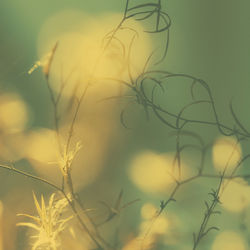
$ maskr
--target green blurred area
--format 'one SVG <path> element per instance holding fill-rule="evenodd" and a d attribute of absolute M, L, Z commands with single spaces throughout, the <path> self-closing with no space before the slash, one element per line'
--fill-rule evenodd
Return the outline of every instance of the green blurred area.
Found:
<path fill-rule="evenodd" d="M 248 96 L 250 89 L 250 31 L 249 27 L 250 21 L 249 9 L 250 4 L 249 0 L 187 0 L 168 0 L 162 4 L 172 20 L 172 25 L 170 29 L 170 43 L 168 52 L 165 62 L 158 67 L 171 72 L 191 75 L 206 81 L 211 88 L 220 121 L 230 127 L 235 123 L 230 112 L 229 104 L 232 99 L 234 107 L 240 121 L 248 127 L 250 121 L 249 110 L 250 100 Z M 95 0 L 66 0 L 42 1 L 0 0 L 0 89 L 1 93 L 10 92 L 17 92 L 28 105 L 31 115 L 27 130 L 38 127 L 53 128 L 52 107 L 50 98 L 43 73 L 39 70 L 30 75 L 26 74 L 37 59 L 37 39 L 42 26 L 48 18 L 61 11 L 70 9 L 83 11 L 92 15 L 109 12 L 123 12 L 126 2 L 122 0 L 109 0 L 105 1 Z M 148 122 L 142 109 L 132 108 L 128 110 L 133 113 L 126 115 L 133 130 L 127 130 L 120 125 L 119 135 L 112 140 L 104 169 L 96 181 L 80 191 L 80 195 L 85 199 L 88 207 L 100 206 L 99 201 L 104 199 L 113 204 L 121 189 L 124 191 L 124 202 L 139 198 L 141 201 L 125 209 L 116 226 L 124 239 L 139 231 L 140 217 L 140 209 L 144 203 L 151 203 L 159 207 L 160 201 L 169 197 L 143 192 L 129 179 L 128 170 L 132 160 L 136 155 L 144 150 L 150 150 L 160 153 L 175 152 L 175 140 L 168 137 L 171 130 L 161 123 L 151 114 Z M 205 211 L 204 200 L 209 200 L 208 192 L 218 185 L 218 180 L 201 179 L 187 186 L 184 193 L 177 194 L 175 203 L 171 203 L 167 209 L 178 217 L 181 225 L 176 238 L 182 241 L 175 245 L 161 245 L 156 249 L 175 249 L 182 250 L 191 249 L 192 243 L 192 233 L 197 231 Z M 9 172 L 0 170 L 0 198 L 5 206 L 9 216 L 15 221 L 16 208 L 20 205 L 21 213 L 25 208 L 25 203 L 30 203 L 28 210 L 33 212 L 31 191 L 35 188 L 36 192 L 49 194 L 51 190 L 45 186 Z M 229 212 L 220 207 L 223 215 L 217 215 L 211 220 L 211 225 L 215 225 L 224 230 L 240 232 L 247 242 L 247 236 L 240 230 L 242 214 Z M 166 96 L 158 96 L 164 104 L 174 109 L 183 104 L 188 90 L 177 84 L 166 89 Z M 193 125 L 190 129 L 199 133 L 204 139 L 206 143 L 211 143 L 220 135 L 217 128 L 205 127 Z M 6 249 L 25 249 L 25 233 L 19 229 L 14 245 L 6 243 Z M 194 112 L 197 117 L 213 119 L 209 109 L 201 105 Z M 217 232 L 213 231 L 199 248 L 204 250 L 210 249 Z M 24 160 L 20 160 L 15 166 L 33 172 L 32 167 Z M 209 149 L 206 159 L 206 167 L 212 169 L 212 153 Z M 9 225 L 5 236 L 10 242 L 12 229 Z M 197 154 L 192 152 L 188 156 L 191 162 L 195 162 Z M 249 152 L 247 142 L 241 146 L 244 154 Z M 243 165 L 242 173 L 247 173 L 248 163 Z M 120 123 L 119 112 L 117 112 L 117 124 Z M 20 189 L 25 198 L 20 197 Z M 117 228 L 112 224 L 111 229 Z"/>

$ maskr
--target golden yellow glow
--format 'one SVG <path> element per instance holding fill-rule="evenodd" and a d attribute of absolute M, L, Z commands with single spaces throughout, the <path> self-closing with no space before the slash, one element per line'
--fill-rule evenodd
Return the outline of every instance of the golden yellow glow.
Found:
<path fill-rule="evenodd" d="M 91 183 L 95 180 L 102 170 L 104 166 L 112 136 L 113 128 L 112 124 L 104 118 L 100 117 L 99 119 L 94 116 L 94 120 L 86 118 L 86 121 L 80 120 L 76 125 L 74 131 L 74 136 L 72 140 L 72 145 L 76 145 L 76 143 L 80 141 L 82 146 L 78 154 L 77 153 L 73 162 L 72 171 L 72 177 L 74 181 L 74 187 L 79 188 L 83 187 Z"/>
<path fill-rule="evenodd" d="M 25 145 L 24 149 L 26 157 L 27 157 L 32 165 L 38 173 L 47 178 L 56 182 L 61 181 L 61 176 L 59 165 L 60 153 L 57 141 L 56 132 L 52 130 L 46 129 L 38 129 L 35 131 L 31 131 L 27 136 Z"/>
<path fill-rule="evenodd" d="M 110 120 L 103 121 L 102 117 L 98 120 L 95 116 L 95 120 L 85 119 L 88 121 L 80 121 L 74 125 L 74 132 L 68 153 L 68 156 L 72 158 L 71 174 L 73 179 L 75 188 L 80 188 L 89 184 L 95 180 L 104 166 L 111 135 L 114 131 L 114 127 L 110 124 Z M 62 177 L 62 173 L 60 169 L 65 159 L 63 154 L 68 136 L 69 123 L 60 129 L 60 143 L 62 151 L 60 152 L 58 144 L 56 132 L 48 129 L 40 129 L 32 132 L 27 136 L 25 146 L 23 147 L 24 153 L 32 165 L 38 173 L 50 180 L 53 180 L 53 182 L 60 183 Z M 81 147 L 76 148 L 80 141 Z M 74 153 L 75 150 L 78 151 Z"/>
<path fill-rule="evenodd" d="M 154 205 L 150 203 L 146 203 L 146 205 L 145 203 L 141 209 L 141 215 L 143 219 L 148 220 L 152 219 L 155 216 L 158 209 Z"/>
<path fill-rule="evenodd" d="M 154 221 L 150 220 L 145 221 L 141 223 L 140 228 L 143 236 L 150 228 L 150 234 L 157 234 L 161 235 L 166 234 L 169 227 L 169 222 L 166 216 L 165 215 L 161 215 L 155 220 Z"/>
<path fill-rule="evenodd" d="M 57 162 L 60 157 L 60 153 L 58 147 L 56 133 L 55 131 L 47 129 L 38 129 L 40 130 L 33 131 L 28 135 L 27 142 L 27 156 L 32 159 L 42 162 L 47 163 L 53 163 Z"/>
<path fill-rule="evenodd" d="M 156 240 L 154 236 L 150 236 L 145 238 L 141 238 L 137 237 L 132 239 L 126 243 L 126 245 L 121 249 L 124 250 L 139 250 L 143 249 L 152 250 L 154 249 L 154 245 L 155 241 Z"/>
<path fill-rule="evenodd" d="M 218 139 L 217 140 L 213 147 L 213 158 L 214 166 L 217 170 L 222 171 L 223 171 L 226 167 L 229 172 L 233 170 L 237 163 L 240 159 L 242 154 L 240 145 L 238 144 L 237 143 L 235 139 L 231 137 L 222 137 Z"/>
<path fill-rule="evenodd" d="M 174 167 L 174 159 L 173 155 L 167 154 L 159 154 L 152 152 L 148 151 L 140 154 L 136 156 L 131 165 L 129 172 L 130 177 L 137 187 L 146 192 L 153 193 L 166 192 L 176 183 L 176 179 L 178 179 L 178 167 L 175 165 Z M 182 176 L 187 175 L 188 170 L 186 165 L 182 163 Z"/>
<path fill-rule="evenodd" d="M 0 250 L 3 250 L 3 204 L 1 200 L 0 203 Z"/>
<path fill-rule="evenodd" d="M 27 107 L 23 101 L 18 95 L 14 94 L 5 94 L 0 96 L 0 130 L 5 133 L 16 133 L 21 131 L 25 128 L 28 118 L 28 116 Z"/>
<path fill-rule="evenodd" d="M 143 220 L 142 221 L 140 225 L 140 234 L 142 238 L 153 237 L 161 237 L 161 240 L 162 238 L 164 244 L 169 245 L 174 245 L 178 244 L 179 239 L 177 234 L 176 233 L 178 229 L 177 228 L 181 226 L 181 222 L 177 217 L 176 215 L 168 212 L 166 216 L 166 214 L 162 214 L 158 217 L 156 217 L 156 215 L 159 210 L 156 206 L 150 203 L 146 203 L 142 206 L 141 211 L 141 216 Z"/>
<path fill-rule="evenodd" d="M 98 90 L 108 94 L 113 95 L 118 93 L 119 87 L 117 83 L 110 86 L 109 81 L 102 79 L 107 77 L 118 78 L 121 80 L 129 80 L 128 63 L 130 59 L 131 69 L 131 74 L 133 78 L 142 72 L 143 67 L 151 51 L 149 37 L 143 30 L 139 24 L 131 19 L 125 26 L 131 29 L 123 29 L 117 32 L 112 42 L 109 42 L 110 38 L 109 32 L 114 29 L 114 24 L 118 24 L 122 18 L 122 14 L 113 14 L 111 13 L 97 17 L 91 18 L 85 14 L 78 11 L 68 11 L 59 13 L 49 19 L 44 25 L 40 33 L 38 49 L 40 59 L 46 54 L 58 43 L 58 47 L 53 60 L 51 74 L 53 87 L 59 92 L 63 83 L 68 78 L 67 83 L 62 95 L 70 96 L 73 94 L 80 95 L 88 84 L 94 85 L 98 85 Z M 130 54 L 129 50 L 130 44 L 134 37 L 134 42 Z M 135 32 L 131 30 L 133 29 L 138 32 L 138 36 L 135 36 Z M 68 24 L 68 20 L 71 20 L 70 24 Z"/>
<path fill-rule="evenodd" d="M 78 235 L 80 236 L 78 238 L 74 238 L 70 235 L 69 234 L 67 230 L 62 236 L 62 245 L 61 243 L 62 250 L 74 249 L 79 250 L 88 250 L 92 248 L 90 247 L 93 247 L 89 241 L 87 243 L 87 239 L 84 241 L 86 242 L 82 242 L 84 237 L 82 235 Z M 86 236 L 85 236 L 86 239 L 88 237 Z"/>
<path fill-rule="evenodd" d="M 221 195 L 220 196 L 220 201 L 222 202 L 222 206 L 226 209 L 233 212 L 240 212 L 250 204 L 250 188 L 247 183 L 247 182 L 242 179 L 242 178 L 239 178 L 232 180 L 228 183 L 228 181 L 223 181 L 226 185 L 225 189 L 223 190 Z"/>
<path fill-rule="evenodd" d="M 6 161 L 11 161 L 13 162 L 23 157 L 22 150 L 24 148 L 23 141 L 24 136 L 23 133 L 26 127 L 28 120 L 28 112 L 27 107 L 23 100 L 16 94 L 6 94 L 8 93 L 0 95 L 0 131 L 1 135 L 0 146 L 0 159 Z"/>
<path fill-rule="evenodd" d="M 142 72 L 145 62 L 151 51 L 150 39 L 139 24 L 132 19 L 126 23 L 126 27 L 118 31 L 110 42 L 110 36 L 115 24 L 120 22 L 122 15 L 109 13 L 101 16 L 90 17 L 81 12 L 72 10 L 58 13 L 47 20 L 40 31 L 38 42 L 38 50 L 39 58 L 48 58 L 54 50 L 53 59 L 50 64 L 49 75 L 53 90 L 60 92 L 64 98 L 60 104 L 64 107 L 63 101 L 67 101 L 70 97 L 75 96 L 79 98 L 87 86 L 90 86 L 77 117 L 77 124 L 74 128 L 70 151 L 79 140 L 83 146 L 72 162 L 72 178 L 76 187 L 82 187 L 92 182 L 100 173 L 106 157 L 109 143 L 114 132 L 113 116 L 116 106 L 116 102 L 97 102 L 104 98 L 121 94 L 124 87 L 116 82 L 105 78 L 117 78 L 127 81 L 130 77 L 134 78 Z M 30 143 L 34 149 L 28 150 L 28 158 L 37 171 L 50 179 L 59 181 L 58 162 L 62 163 L 58 157 L 59 151 L 54 139 L 47 135 L 40 135 L 37 141 L 36 136 L 31 136 Z M 63 138 L 62 143 L 66 143 L 75 106 L 66 118 L 60 130 Z M 38 66 L 43 67 L 43 71 L 48 72 L 47 60 L 39 60 L 37 65 L 30 69 L 29 73 Z M 135 42 L 129 51 L 130 44 L 133 38 Z M 138 31 L 138 37 L 134 35 L 133 29 Z M 128 69 L 128 60 L 130 60 L 131 70 Z"/>
<path fill-rule="evenodd" d="M 247 250 L 245 243 L 243 239 L 238 233 L 227 231 L 226 231 L 217 235 L 217 237 L 216 237 L 212 247 L 212 250 Z"/>

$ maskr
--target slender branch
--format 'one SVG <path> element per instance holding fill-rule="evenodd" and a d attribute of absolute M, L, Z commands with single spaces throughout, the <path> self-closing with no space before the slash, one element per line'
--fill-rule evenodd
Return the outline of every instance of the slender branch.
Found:
<path fill-rule="evenodd" d="M 93 235 L 93 234 L 88 228 L 82 219 L 77 210 L 74 204 L 74 200 L 73 202 L 64 191 L 64 190 L 59 187 L 55 184 L 47 180 L 37 176 L 31 174 L 21 170 L 15 168 L 11 166 L 9 166 L 2 164 L 1 163 L 0 168 L 8 170 L 21 175 L 25 176 L 43 183 L 55 189 L 63 194 L 63 195 L 67 200 L 72 210 L 82 227 L 87 233 L 89 236 L 99 248 L 103 249 L 102 244 L 104 244 L 104 240 L 98 235 L 97 240 Z M 111 245 L 110 247 L 105 241 L 105 244 L 104 249 L 112 249 Z"/>
<path fill-rule="evenodd" d="M 215 211 L 215 209 L 218 203 L 220 203 L 219 199 L 219 195 L 222 183 L 223 177 L 222 175 L 217 190 L 213 190 L 211 191 L 213 192 L 209 193 L 212 197 L 212 201 L 210 204 L 210 206 L 205 200 L 206 209 L 205 214 L 198 232 L 196 236 L 195 232 L 193 235 L 193 250 L 196 250 L 198 245 L 203 238 L 212 230 L 219 230 L 218 228 L 214 226 L 210 227 L 207 227 L 209 221 L 212 215 L 221 213 L 219 211 Z"/>
<path fill-rule="evenodd" d="M 61 191 L 61 188 L 59 187 L 55 184 L 47 180 L 37 176 L 31 174 L 21 170 L 14 168 L 14 167 L 1 164 L 0 167 L 0 168 L 8 170 L 24 176 L 28 177 L 32 179 L 37 180 L 52 187 L 53 188 L 59 191 Z"/>

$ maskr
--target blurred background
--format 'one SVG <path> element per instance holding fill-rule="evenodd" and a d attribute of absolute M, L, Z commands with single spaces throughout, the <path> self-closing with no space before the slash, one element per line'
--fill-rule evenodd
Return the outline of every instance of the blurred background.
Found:
<path fill-rule="evenodd" d="M 204 200 L 211 202 L 210 191 L 217 188 L 220 179 L 212 178 L 200 178 L 179 189 L 175 196 L 176 202 L 170 203 L 155 223 L 151 222 L 162 201 L 168 198 L 173 188 L 175 172 L 170 175 L 176 150 L 176 137 L 170 136 L 172 131 L 151 113 L 148 120 L 143 107 L 125 98 L 107 98 L 131 93 L 124 86 L 105 79 L 109 77 L 130 81 L 124 69 L 124 62 L 117 52 L 120 46 L 118 41 L 100 62 L 95 77 L 95 82 L 84 98 L 75 125 L 71 142 L 71 151 L 80 143 L 81 147 L 73 162 L 72 173 L 75 188 L 87 208 L 93 209 L 91 216 L 100 223 L 104 222 L 109 214 L 108 206 L 113 207 L 123 189 L 122 205 L 137 199 L 141 200 L 126 207 L 113 219 L 99 227 L 111 244 L 118 242 L 118 249 L 140 249 L 141 240 L 145 241 L 145 249 L 174 249 L 182 250 L 193 249 L 193 232 L 198 233 L 205 211 Z M 61 185 L 61 174 L 58 165 L 59 148 L 57 143 L 54 120 L 54 110 L 43 69 L 35 68 L 38 60 L 43 66 L 43 60 L 58 41 L 58 46 L 51 70 L 51 86 L 54 94 L 58 96 L 63 82 L 67 82 L 58 109 L 63 118 L 59 124 L 61 146 L 65 145 L 75 108 L 100 53 L 99 49 L 104 36 L 120 22 L 126 2 L 114 0 L 102 1 L 94 0 L 14 1 L 1 0 L 0 5 L 0 162 L 40 176 Z M 230 111 L 229 102 L 233 101 L 234 109 L 241 123 L 249 128 L 250 56 L 249 1 L 215 0 L 183 0 L 177 1 L 169 0 L 163 3 L 163 8 L 171 18 L 170 39 L 167 56 L 162 63 L 151 68 L 191 75 L 206 81 L 211 89 L 220 122 L 234 129 L 235 122 Z M 17 213 L 36 214 L 31 190 L 39 196 L 43 194 L 47 203 L 53 190 L 48 186 L 0 168 L 0 249 L 9 250 L 32 249 L 28 237 L 34 232 L 24 227 L 16 227 L 16 223 L 25 220 Z M 209 225 L 219 227 L 220 231 L 212 231 L 202 241 L 197 249 L 228 250 L 249 250 L 249 219 L 250 189 L 247 179 L 239 178 L 230 182 L 221 197 L 221 204 L 217 207 L 221 214 L 212 217 Z M 219 173 L 227 163 L 230 171 L 240 159 L 249 153 L 247 140 L 235 147 L 236 138 L 222 136 L 215 126 L 191 125 L 188 129 L 199 134 L 206 144 L 210 144 L 205 159 L 205 172 L 211 174 Z M 128 26 L 137 30 L 139 35 L 131 52 L 132 79 L 136 78 L 141 72 L 150 53 L 160 46 L 157 53 L 161 54 L 163 45 L 158 35 L 142 32 L 147 24 L 131 20 Z M 177 113 L 185 104 L 189 91 L 182 83 L 184 79 L 174 79 L 157 97 L 163 106 Z M 195 174 L 200 160 L 200 154 L 193 150 L 183 152 L 182 163 L 183 175 L 187 178 Z M 206 106 L 201 105 L 190 111 L 193 117 L 200 120 L 213 120 L 213 112 Z M 133 36 L 133 32 L 124 30 L 119 33 L 119 38 L 128 46 Z M 90 249 L 80 241 L 74 245 L 68 245 L 75 249 Z M 249 174 L 247 160 L 241 167 L 238 173 Z M 181 143 L 191 143 L 194 138 L 184 137 Z M 121 112 L 127 128 L 121 123 Z M 27 74 L 31 69 L 35 69 L 33 73 Z M 197 89 L 197 94 L 204 94 Z"/>

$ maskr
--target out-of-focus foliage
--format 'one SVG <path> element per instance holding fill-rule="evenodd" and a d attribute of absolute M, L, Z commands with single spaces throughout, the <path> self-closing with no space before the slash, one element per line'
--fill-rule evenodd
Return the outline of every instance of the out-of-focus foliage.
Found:
<path fill-rule="evenodd" d="M 250 3 L 244 0 L 234 1 L 186 1 L 134 0 L 84 1 L 35 1 L 1 0 L 0 7 L 0 183 L 0 250 L 45 249 L 120 249 L 124 250 L 155 249 L 245 250 L 249 248 L 249 206 L 250 202 L 249 171 L 249 112 L 249 50 L 250 32 L 247 25 Z M 38 194 L 33 196 L 31 190 Z"/>

